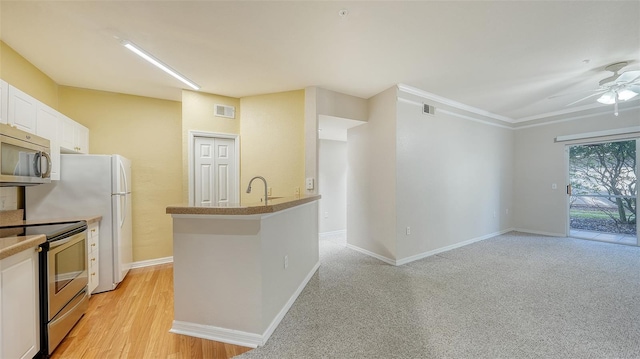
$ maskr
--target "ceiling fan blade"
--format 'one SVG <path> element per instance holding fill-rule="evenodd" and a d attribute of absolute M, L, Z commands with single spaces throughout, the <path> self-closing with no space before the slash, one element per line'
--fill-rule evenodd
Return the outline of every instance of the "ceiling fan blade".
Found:
<path fill-rule="evenodd" d="M 566 105 L 566 107 L 570 106 L 585 100 L 591 98 L 595 96 L 601 95 L 608 91 L 597 90 L 599 91 L 588 96 L 582 98 Z"/>
<path fill-rule="evenodd" d="M 552 99 L 567 96 L 573 95 L 590 93 L 595 92 L 602 91 L 602 89 L 601 89 L 597 88 L 599 89 L 594 89 L 590 90 L 580 91 L 568 93 L 560 94 L 547 97 L 547 99 Z"/>
<path fill-rule="evenodd" d="M 615 81 L 615 83 L 631 83 L 640 78 L 640 70 L 636 70 L 632 71 L 627 71 L 620 75 Z"/>

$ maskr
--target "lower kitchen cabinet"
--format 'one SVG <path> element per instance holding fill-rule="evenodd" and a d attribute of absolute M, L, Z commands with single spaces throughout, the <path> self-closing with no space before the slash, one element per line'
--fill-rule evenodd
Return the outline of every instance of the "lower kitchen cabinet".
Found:
<path fill-rule="evenodd" d="M 88 253 L 88 292 L 90 296 L 93 291 L 99 283 L 99 222 L 89 224 L 88 229 L 88 245 L 87 249 Z"/>
<path fill-rule="evenodd" d="M 32 359 L 39 351 L 39 299 L 38 276 L 38 254 L 35 248 L 31 248 L 1 260 L 0 261 L 0 358 L 21 358 Z"/>

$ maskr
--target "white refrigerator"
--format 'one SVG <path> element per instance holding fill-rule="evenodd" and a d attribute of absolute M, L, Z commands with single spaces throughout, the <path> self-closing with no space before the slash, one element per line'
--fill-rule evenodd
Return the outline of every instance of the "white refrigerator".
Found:
<path fill-rule="evenodd" d="M 26 187 L 25 194 L 26 220 L 73 217 L 102 216 L 99 228 L 99 283 L 93 293 L 103 292 L 113 290 L 124 278 L 131 267 L 132 257 L 131 161 L 119 155 L 100 155 L 62 154 L 60 164 L 60 180 L 35 186 Z"/>

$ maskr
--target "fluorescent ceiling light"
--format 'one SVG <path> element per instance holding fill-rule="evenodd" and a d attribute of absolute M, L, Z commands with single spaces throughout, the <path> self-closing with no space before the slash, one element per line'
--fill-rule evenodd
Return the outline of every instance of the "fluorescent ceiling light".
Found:
<path fill-rule="evenodd" d="M 123 41 L 122 43 L 125 47 L 144 59 L 161 69 L 175 78 L 179 80 L 195 90 L 199 90 L 200 86 L 185 77 L 165 64 L 153 56 L 132 43 L 128 41 Z"/>

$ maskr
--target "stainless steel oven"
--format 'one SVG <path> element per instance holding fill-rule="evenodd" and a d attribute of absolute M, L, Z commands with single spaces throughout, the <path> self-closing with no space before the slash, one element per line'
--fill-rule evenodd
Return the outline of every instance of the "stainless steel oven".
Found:
<path fill-rule="evenodd" d="M 41 245 L 42 250 L 40 254 L 41 336 L 41 352 L 50 355 L 85 313 L 88 307 L 88 296 L 87 292 L 88 276 L 87 237 L 87 226 L 85 221 L 79 222 L 42 226 L 27 227 L 26 234 L 45 234 L 48 240 Z"/>
<path fill-rule="evenodd" d="M 17 186 L 32 185 L 50 182 L 50 176 L 52 164 L 50 156 L 50 141 L 44 138 L 29 133 L 10 126 L 6 124 L 0 124 L 0 186 Z"/>

